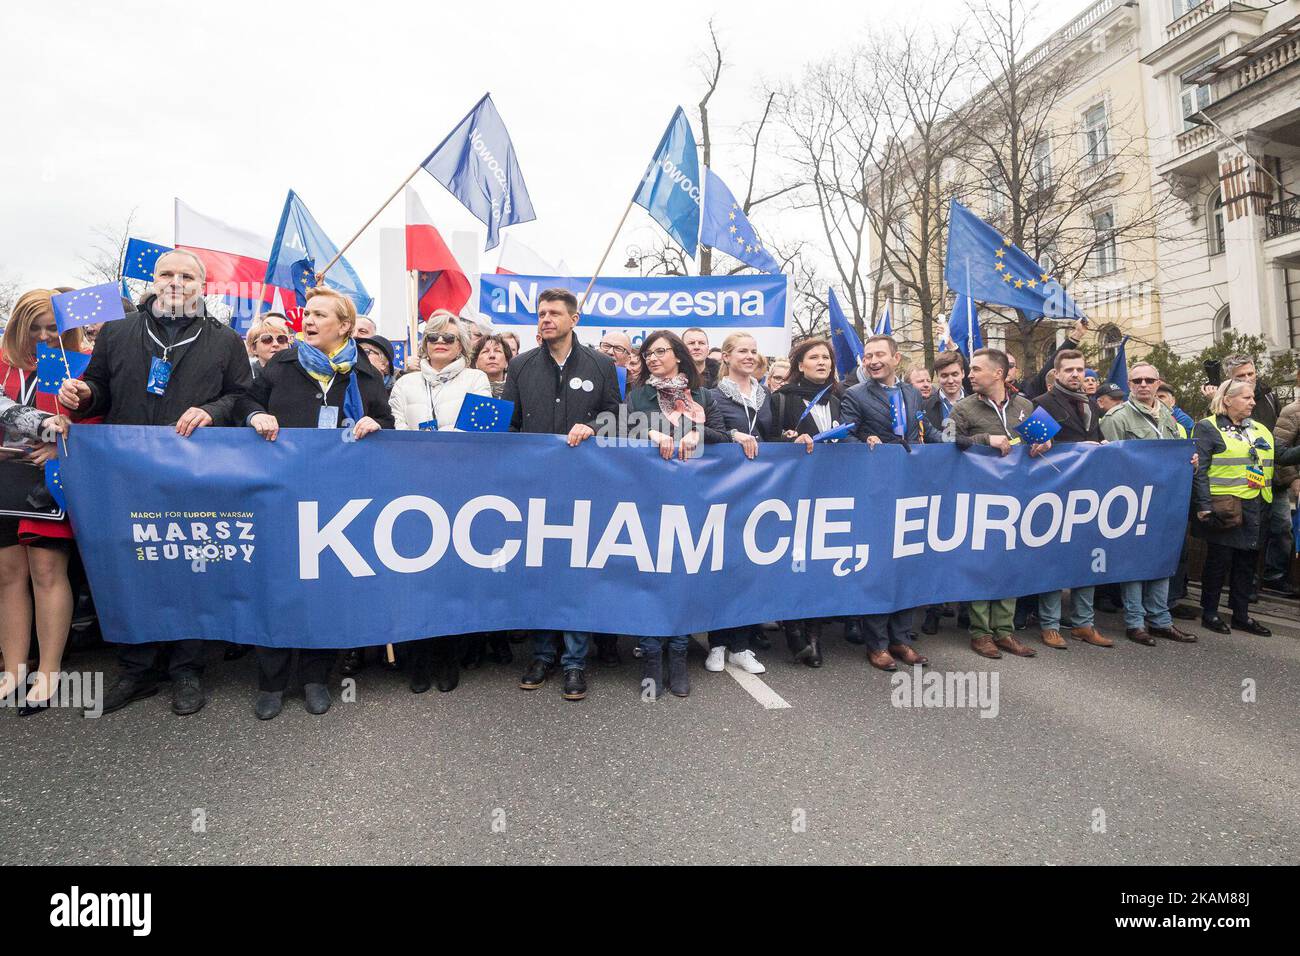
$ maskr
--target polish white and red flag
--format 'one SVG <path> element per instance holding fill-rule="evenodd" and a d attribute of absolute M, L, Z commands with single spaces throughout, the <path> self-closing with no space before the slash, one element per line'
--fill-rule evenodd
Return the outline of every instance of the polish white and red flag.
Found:
<path fill-rule="evenodd" d="M 559 270 L 530 247 L 507 234 L 503 234 L 498 262 L 495 270 L 497 274 L 540 276 L 557 276 L 568 274 Z"/>
<path fill-rule="evenodd" d="M 436 228 L 414 189 L 408 186 L 405 190 L 406 212 L 406 269 L 418 273 L 418 315 L 424 320 L 437 309 L 444 309 L 458 315 L 472 295 L 470 281 Z"/>
<path fill-rule="evenodd" d="M 272 243 L 270 238 L 229 224 L 199 212 L 180 200 L 174 199 L 174 245 L 197 254 L 206 269 L 206 293 L 255 302 L 263 298 L 272 302 L 274 287 L 262 287 Z M 291 291 L 283 297 L 286 302 L 295 302 Z"/>

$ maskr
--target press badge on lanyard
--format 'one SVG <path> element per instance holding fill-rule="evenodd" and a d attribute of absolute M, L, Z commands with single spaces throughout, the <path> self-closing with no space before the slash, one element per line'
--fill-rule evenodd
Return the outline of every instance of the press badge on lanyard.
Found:
<path fill-rule="evenodd" d="M 163 352 L 162 358 L 152 356 L 146 384 L 146 392 L 158 396 L 163 396 L 167 389 L 173 368 L 170 358 L 170 352 L 174 349 L 193 343 L 201 333 L 202 329 L 192 337 L 169 346 L 161 342 L 153 333 L 146 325 L 146 330 L 149 336 L 153 341 Z"/>
<path fill-rule="evenodd" d="M 172 371 L 172 364 L 168 361 L 154 356 L 151 360 L 146 387 L 146 391 L 157 396 L 163 396 L 166 391 Z"/>
<path fill-rule="evenodd" d="M 1262 466 L 1257 463 L 1252 463 L 1247 466 L 1246 472 L 1247 486 L 1253 489 L 1262 489 L 1264 486 L 1264 475 Z"/>

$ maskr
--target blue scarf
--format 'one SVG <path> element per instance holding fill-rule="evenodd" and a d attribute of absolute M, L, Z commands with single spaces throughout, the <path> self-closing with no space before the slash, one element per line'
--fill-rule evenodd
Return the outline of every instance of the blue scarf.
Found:
<path fill-rule="evenodd" d="M 349 338 L 342 347 L 331 356 L 303 341 L 299 341 L 296 351 L 299 364 L 312 378 L 323 383 L 329 381 L 334 375 L 351 373 L 344 398 L 343 407 L 344 416 L 354 424 L 364 416 L 364 407 L 360 393 L 358 375 L 355 370 L 359 352 L 354 341 Z"/>

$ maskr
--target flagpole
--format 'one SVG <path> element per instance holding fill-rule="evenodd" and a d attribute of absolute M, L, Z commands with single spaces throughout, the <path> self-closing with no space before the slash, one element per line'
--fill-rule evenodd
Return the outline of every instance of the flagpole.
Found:
<path fill-rule="evenodd" d="M 410 343 L 411 353 L 418 357 L 419 343 L 417 339 L 419 302 L 418 271 L 408 271 L 408 334 Z"/>
<path fill-rule="evenodd" d="M 423 162 L 414 168 L 411 172 L 394 190 L 381 205 L 344 245 L 316 276 L 317 283 L 322 281 L 327 272 L 335 265 L 348 249 L 388 206 L 423 167 Z"/>
<path fill-rule="evenodd" d="M 629 202 L 596 268 L 591 277 L 587 286 L 578 302 L 578 310 L 582 312 L 586 298 L 594 285 L 602 269 L 635 202 L 635 194 Z"/>

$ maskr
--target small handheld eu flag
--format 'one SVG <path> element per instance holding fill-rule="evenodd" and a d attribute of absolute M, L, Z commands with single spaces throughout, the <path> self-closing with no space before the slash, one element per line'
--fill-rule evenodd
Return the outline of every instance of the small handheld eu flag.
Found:
<path fill-rule="evenodd" d="M 79 352 L 64 352 L 39 342 L 37 347 L 36 358 L 37 392 L 56 395 L 67 377 L 78 378 L 83 374 L 90 361 L 90 356 Z"/>
<path fill-rule="evenodd" d="M 1043 407 L 1038 407 L 1026 419 L 1016 426 L 1015 430 L 1024 441 L 1031 445 L 1038 445 L 1050 441 L 1061 429 L 1060 425 Z"/>
<path fill-rule="evenodd" d="M 45 485 L 51 496 L 60 509 L 66 512 L 67 506 L 61 478 L 60 460 L 56 458 L 45 462 Z"/>
<path fill-rule="evenodd" d="M 117 282 L 112 282 L 52 296 L 51 301 L 60 334 L 74 328 L 122 319 L 126 316 Z"/>
<path fill-rule="evenodd" d="M 514 412 L 514 402 L 476 395 L 466 394 L 455 424 L 456 429 L 469 432 L 504 432 L 508 430 Z"/>

